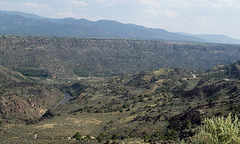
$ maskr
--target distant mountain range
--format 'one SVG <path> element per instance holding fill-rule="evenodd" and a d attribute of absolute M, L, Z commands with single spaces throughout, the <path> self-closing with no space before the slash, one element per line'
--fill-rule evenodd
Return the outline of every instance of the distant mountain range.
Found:
<path fill-rule="evenodd" d="M 178 33 L 179 34 L 187 36 L 194 36 L 207 41 L 211 43 L 216 43 L 231 44 L 240 44 L 240 40 L 238 39 L 232 38 L 224 35 L 210 34 L 199 34 L 195 35 L 186 33 L 180 33 L 182 32 Z"/>
<path fill-rule="evenodd" d="M 148 28 L 132 24 L 124 24 L 116 21 L 106 20 L 100 20 L 95 22 L 84 19 L 65 18 L 63 19 L 54 19 L 42 17 L 36 15 L 19 12 L 11 11 L 0 11 L 0 35 L 16 35 L 33 36 L 56 37 L 74 37 L 97 38 L 121 38 L 136 39 L 153 40 L 176 41 L 190 42 L 213 43 L 240 44 L 240 40 L 234 39 L 229 37 L 216 35 L 194 35 L 182 33 L 177 33 L 169 32 L 163 29 L 158 29 Z"/>

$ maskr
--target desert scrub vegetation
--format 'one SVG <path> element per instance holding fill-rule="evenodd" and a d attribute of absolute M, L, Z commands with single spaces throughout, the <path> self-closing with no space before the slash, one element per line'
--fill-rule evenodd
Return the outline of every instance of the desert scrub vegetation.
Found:
<path fill-rule="evenodd" d="M 206 44 L 202 44 L 171 42 L 140 40 L 114 39 L 95 39 L 63 38 L 32 37 L 16 36 L 7 36 L 9 37 L 0 36 L 0 64 L 9 68 L 14 69 L 25 75 L 34 77 L 38 76 L 44 78 L 53 75 L 59 78 L 85 77 L 90 76 L 100 76 L 104 77 L 109 76 L 118 75 L 122 73 L 135 73 L 144 70 L 153 70 L 161 68 L 165 68 L 176 67 L 185 69 L 200 70 L 207 70 L 213 66 L 220 64 L 229 64 L 235 61 L 239 60 L 240 53 L 238 45 Z M 180 73 L 176 68 L 174 73 Z M 157 79 L 153 78 L 152 82 Z"/>
<path fill-rule="evenodd" d="M 236 116 L 233 118 L 232 114 L 229 114 L 227 118 L 221 117 L 219 117 L 207 118 L 203 121 L 204 125 L 200 127 L 198 131 L 191 139 L 191 143 L 198 144 L 239 144 L 240 142 L 240 123 L 238 120 L 237 116 Z"/>

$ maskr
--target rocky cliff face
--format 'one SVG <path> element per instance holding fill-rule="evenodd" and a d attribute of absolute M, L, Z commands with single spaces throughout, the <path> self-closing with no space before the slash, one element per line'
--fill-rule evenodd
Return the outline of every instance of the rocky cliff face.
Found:
<path fill-rule="evenodd" d="M 55 92 L 50 90 L 46 90 L 46 91 L 39 93 L 28 93 L 29 95 L 28 94 L 29 97 L 21 95 L 21 93 L 7 93 L 1 96 L 1 107 L 0 111 L 3 117 L 10 117 L 14 115 L 19 115 L 17 116 L 23 119 L 34 118 L 38 118 L 42 116 L 47 110 L 54 107 L 59 100 L 62 94 L 59 92 L 55 90 Z M 28 98 L 31 96 L 33 98 Z"/>
<path fill-rule="evenodd" d="M 56 88 L 50 87 L 44 86 L 46 85 L 35 83 L 37 82 L 32 82 L 26 77 L 23 76 L 19 73 L 3 67 L 1 65 L 0 76 L 1 74 L 0 81 L 0 116 L 5 119 L 8 120 L 21 119 L 19 120 L 33 119 L 41 117 L 48 109 L 52 108 L 63 98 L 63 94 Z"/>
<path fill-rule="evenodd" d="M 229 73 L 231 75 L 236 78 L 240 79 L 240 61 L 237 62 L 230 66 Z"/>

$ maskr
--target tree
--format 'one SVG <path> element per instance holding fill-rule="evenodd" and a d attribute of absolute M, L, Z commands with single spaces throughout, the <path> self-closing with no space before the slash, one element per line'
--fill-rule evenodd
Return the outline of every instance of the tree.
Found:
<path fill-rule="evenodd" d="M 76 132 L 74 136 L 71 138 L 75 138 L 75 139 L 80 141 L 82 137 L 82 135 L 78 132 Z"/>
<path fill-rule="evenodd" d="M 204 143 L 219 144 L 239 144 L 240 142 L 240 124 L 236 115 L 234 120 L 233 118 L 232 120 L 232 116 L 230 113 L 227 118 L 221 117 L 206 118 L 203 123 L 204 123 L 204 125 L 200 127 L 198 131 L 191 139 L 192 143 L 200 144 Z"/>

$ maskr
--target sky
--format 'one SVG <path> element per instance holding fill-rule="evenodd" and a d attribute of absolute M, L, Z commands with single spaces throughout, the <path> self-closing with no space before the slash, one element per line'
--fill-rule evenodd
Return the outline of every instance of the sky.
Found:
<path fill-rule="evenodd" d="M 9 11 L 17 11 L 36 14 L 40 16 L 54 18 L 61 18 L 72 17 L 78 19 L 84 18 L 89 20 L 96 21 L 101 19 L 114 20 L 124 23 L 130 23 L 152 28 L 160 28 L 172 32 L 184 32 L 194 34 L 221 34 L 233 37 L 234 38 L 240 39 L 240 0 L 0 0 L 0 10 Z"/>

